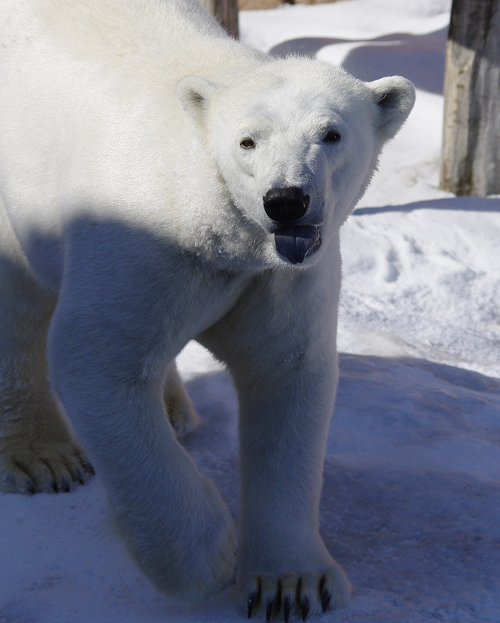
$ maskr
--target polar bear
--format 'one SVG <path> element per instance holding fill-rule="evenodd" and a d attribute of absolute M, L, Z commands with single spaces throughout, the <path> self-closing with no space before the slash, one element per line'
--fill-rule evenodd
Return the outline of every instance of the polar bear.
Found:
<path fill-rule="evenodd" d="M 200 599 L 237 579 L 239 600 L 248 613 L 287 619 L 295 609 L 302 616 L 347 604 L 351 587 L 342 569 L 330 556 L 317 530 L 325 442 L 337 384 L 336 323 L 340 284 L 339 228 L 369 184 L 383 144 L 397 133 L 412 108 L 415 90 L 407 80 L 394 76 L 366 84 L 325 62 L 295 57 L 275 59 L 235 42 L 192 0 L 3 0 L 1 4 L 0 112 L 0 488 L 7 492 L 66 491 L 87 479 L 95 466 L 106 487 L 115 524 L 138 565 L 160 590 L 179 598 Z M 176 438 L 194 429 L 199 419 L 175 369 L 175 356 L 191 338 L 197 340 L 228 366 L 238 392 L 241 459 L 241 514 L 238 546 L 232 517 L 211 481 L 203 477 Z"/>

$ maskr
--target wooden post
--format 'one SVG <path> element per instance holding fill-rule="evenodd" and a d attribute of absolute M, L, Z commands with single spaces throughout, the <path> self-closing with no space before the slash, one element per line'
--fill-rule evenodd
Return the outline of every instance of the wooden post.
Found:
<path fill-rule="evenodd" d="M 453 0 L 446 55 L 445 84 L 444 88 L 445 102 L 441 172 L 441 187 L 458 195 L 469 195 L 484 196 L 490 194 L 500 194 L 500 0 Z"/>
<path fill-rule="evenodd" d="M 230 34 L 238 39 L 238 0 L 199 0 L 200 4 L 220 22 L 228 32 Z"/>

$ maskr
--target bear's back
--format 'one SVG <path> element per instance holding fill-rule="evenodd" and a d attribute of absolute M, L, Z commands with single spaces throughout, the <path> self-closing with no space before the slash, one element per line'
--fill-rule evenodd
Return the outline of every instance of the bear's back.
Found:
<path fill-rule="evenodd" d="M 215 19 L 202 9 L 196 0 L 70 0 L 22 0 L 3 0 L 0 6 L 0 38 L 8 50 L 14 46 L 24 51 L 25 60 L 30 55 L 48 48 L 57 50 L 61 57 L 83 62 L 88 61 L 109 68 L 129 64 L 143 67 L 145 72 L 159 70 L 176 80 L 185 75 L 218 75 L 249 60 L 256 55 L 230 38 Z"/>

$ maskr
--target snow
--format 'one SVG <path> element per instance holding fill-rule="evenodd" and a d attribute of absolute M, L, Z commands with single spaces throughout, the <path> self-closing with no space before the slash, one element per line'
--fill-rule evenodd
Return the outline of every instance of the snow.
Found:
<path fill-rule="evenodd" d="M 285 6 L 275 10 L 240 13 L 241 38 L 255 47 L 280 53 L 298 51 L 346 66 L 353 73 L 367 80 L 398 72 L 414 80 L 418 90 L 416 107 L 402 132 L 386 149 L 371 187 L 342 230 L 344 275 L 339 332 L 341 374 L 336 407 L 328 438 L 322 501 L 322 535 L 335 558 L 343 565 L 354 585 L 353 600 L 347 609 L 322 615 L 323 623 L 405 622 L 438 621 L 459 623 L 500 621 L 500 258 L 500 198 L 458 198 L 437 189 L 443 103 L 441 93 L 450 0 L 346 0 L 331 4 Z M 108 524 L 105 493 L 97 475 L 89 484 L 68 494 L 27 496 L 0 494 L 0 623 L 178 623 L 246 621 L 234 604 L 234 587 L 199 605 L 179 604 L 157 593 L 132 563 Z M 237 400 L 227 373 L 200 347 L 191 343 L 180 356 L 180 369 L 204 423 L 185 443 L 203 472 L 213 478 L 234 514 L 238 516 Z"/>

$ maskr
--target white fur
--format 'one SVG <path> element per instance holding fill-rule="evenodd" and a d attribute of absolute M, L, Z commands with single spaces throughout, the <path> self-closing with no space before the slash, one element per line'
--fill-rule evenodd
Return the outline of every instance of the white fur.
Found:
<path fill-rule="evenodd" d="M 176 372 L 174 358 L 189 339 L 197 339 L 229 366 L 239 394 L 242 488 L 238 581 L 242 604 L 265 610 L 281 586 L 283 605 L 300 591 L 299 604 L 318 611 L 327 591 L 333 595 L 329 608 L 347 603 L 350 584 L 318 535 L 318 509 L 326 434 L 336 391 L 336 318 L 340 285 L 339 229 L 370 181 L 383 143 L 397 132 L 413 105 L 414 90 L 408 81 L 394 76 L 368 85 L 325 63 L 297 58 L 275 60 L 231 40 L 193 0 L 5 0 L 0 4 L 0 226 L 0 486 L 5 490 L 58 490 L 83 481 L 90 468 L 65 419 L 66 415 L 107 487 L 116 524 L 139 565 L 160 589 L 178 597 L 199 598 L 224 586 L 233 578 L 236 550 L 234 523 L 212 483 L 200 475 L 167 421 L 181 434 L 191 431 L 198 418 Z M 319 226 L 323 244 L 295 267 L 276 251 L 273 222 L 263 209 L 263 197 L 270 188 L 300 187 L 311 199 L 301 224 Z M 342 135 L 338 142 L 323 142 L 328 130 Z M 51 384 L 57 403 L 46 381 L 46 343 Z M 241 140 L 251 137 L 256 147 L 242 149 Z"/>

